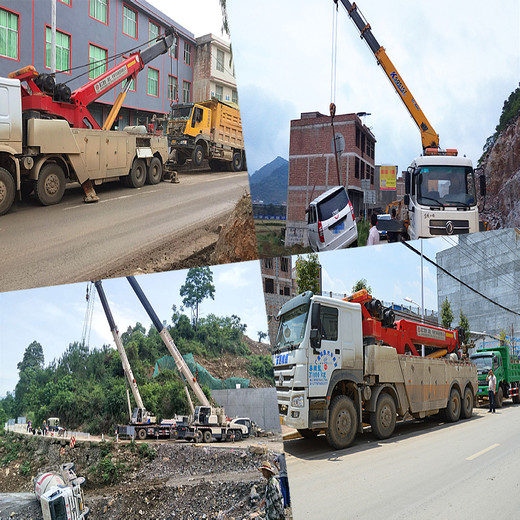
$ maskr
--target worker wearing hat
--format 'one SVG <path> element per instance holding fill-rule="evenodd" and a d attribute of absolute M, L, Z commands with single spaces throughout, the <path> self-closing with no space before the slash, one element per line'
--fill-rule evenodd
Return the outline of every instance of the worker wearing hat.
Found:
<path fill-rule="evenodd" d="M 262 473 L 263 477 L 267 480 L 265 495 L 263 501 L 264 508 L 265 510 L 266 520 L 283 520 L 285 517 L 283 503 L 283 497 L 278 479 L 275 478 L 275 471 L 272 465 L 268 461 L 264 461 L 259 469 Z"/>

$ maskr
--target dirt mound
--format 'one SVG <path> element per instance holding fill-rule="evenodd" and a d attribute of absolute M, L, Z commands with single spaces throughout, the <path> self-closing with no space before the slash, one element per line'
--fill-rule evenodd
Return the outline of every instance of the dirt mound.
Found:
<path fill-rule="evenodd" d="M 244 194 L 237 204 L 231 215 L 221 230 L 215 249 L 211 256 L 211 264 L 217 264 L 228 263 L 242 261 L 254 260 L 258 258 L 258 254 L 251 199 L 250 194 Z"/>

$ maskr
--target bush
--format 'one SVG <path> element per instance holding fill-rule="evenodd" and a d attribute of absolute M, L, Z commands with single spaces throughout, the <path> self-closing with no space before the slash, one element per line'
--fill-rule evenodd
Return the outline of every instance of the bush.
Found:
<path fill-rule="evenodd" d="M 138 446 L 138 454 L 141 459 L 155 460 L 157 453 L 149 444 L 145 443 L 140 443 Z"/>

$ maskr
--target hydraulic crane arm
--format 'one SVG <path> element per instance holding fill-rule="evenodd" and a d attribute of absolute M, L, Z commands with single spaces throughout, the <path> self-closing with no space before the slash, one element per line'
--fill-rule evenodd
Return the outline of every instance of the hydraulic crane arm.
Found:
<path fill-rule="evenodd" d="M 160 335 L 164 343 L 175 361 L 177 368 L 183 375 L 189 384 L 195 394 L 201 405 L 206 406 L 211 406 L 207 398 L 177 348 L 167 329 L 161 322 L 138 283 L 133 276 L 128 276 L 127 279 L 149 316 Z"/>
<path fill-rule="evenodd" d="M 102 281 L 95 281 L 94 284 L 98 293 L 115 342 L 122 362 L 124 372 L 138 408 L 143 409 L 145 408 L 138 389 L 137 384 L 132 371 L 123 345 L 112 314 L 105 294 L 102 285 Z"/>
<path fill-rule="evenodd" d="M 429 148 L 439 148 L 439 137 L 429 122 L 400 75 L 386 53 L 384 47 L 380 46 L 372 32 L 371 28 L 360 12 L 355 2 L 353 3 L 347 0 L 339 0 L 343 5 L 356 26 L 360 32 L 361 38 L 365 39 L 367 44 L 385 73 L 413 119 L 417 125 L 420 131 L 423 151 Z M 332 0 L 337 4 L 338 0 Z"/>

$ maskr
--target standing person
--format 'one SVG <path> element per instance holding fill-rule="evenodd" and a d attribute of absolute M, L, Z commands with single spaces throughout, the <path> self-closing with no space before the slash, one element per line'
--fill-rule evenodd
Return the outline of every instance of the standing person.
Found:
<path fill-rule="evenodd" d="M 488 413 L 495 413 L 495 399 L 496 381 L 496 377 L 493 372 L 492 368 L 488 374 L 487 379 L 488 383 L 489 403 L 489 409 Z"/>
<path fill-rule="evenodd" d="M 274 477 L 275 471 L 269 462 L 265 460 L 260 468 L 263 476 L 267 481 L 265 495 L 262 504 L 265 510 L 266 520 L 284 520 L 285 516 L 284 511 L 284 502 L 279 481 Z"/>
<path fill-rule="evenodd" d="M 377 216 L 374 212 L 371 215 L 371 225 L 367 242 L 367 245 L 378 245 L 380 241 L 379 240 L 379 233 L 376 226 L 377 224 Z"/>
<path fill-rule="evenodd" d="M 290 498 L 289 486 L 285 455 L 284 453 L 280 453 L 275 457 L 274 462 L 277 468 L 279 473 L 281 490 L 283 496 L 284 504 L 284 508 L 290 507 L 291 503 Z"/>

